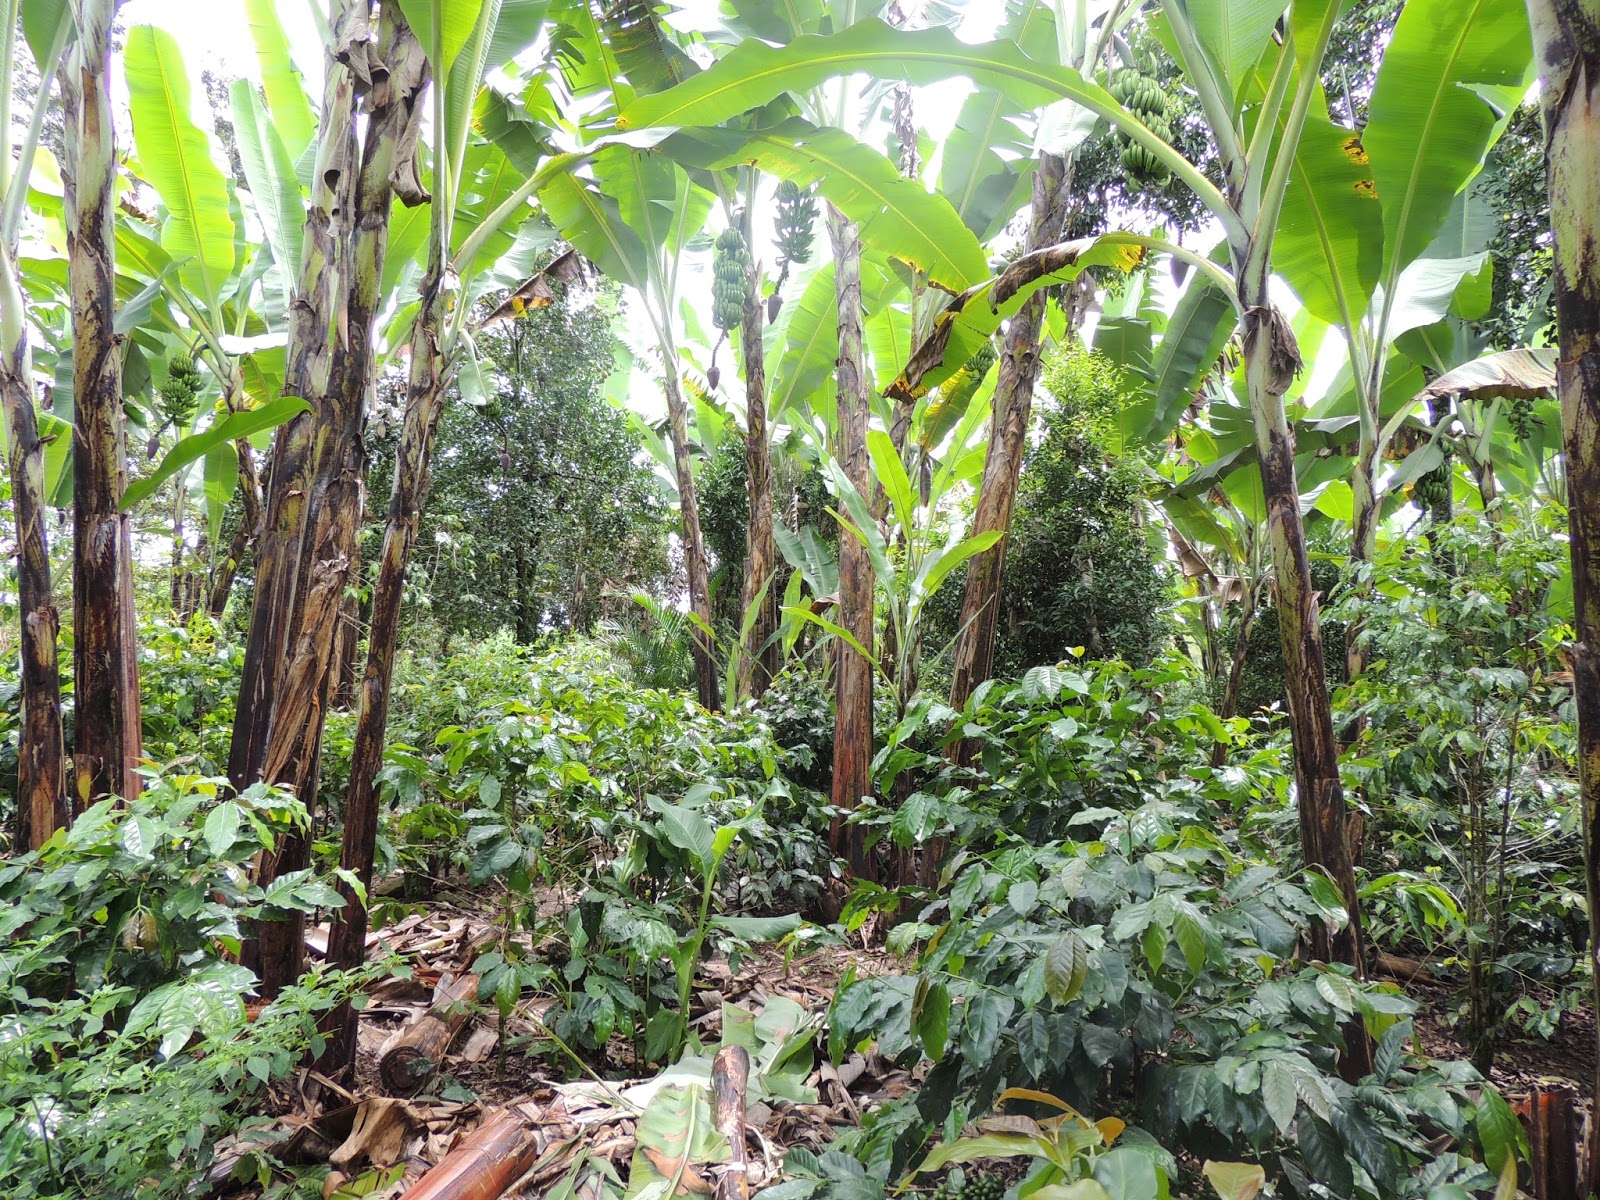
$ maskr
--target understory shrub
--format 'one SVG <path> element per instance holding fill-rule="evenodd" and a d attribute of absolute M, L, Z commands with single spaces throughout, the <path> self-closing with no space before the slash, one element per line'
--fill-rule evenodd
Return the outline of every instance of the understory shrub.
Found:
<path fill-rule="evenodd" d="M 340 902 L 332 887 L 305 871 L 285 875 L 263 890 L 248 881 L 250 860 L 306 821 L 304 809 L 289 794 L 260 786 L 221 800 L 227 781 L 195 775 L 154 775 L 136 800 L 100 802 L 35 852 L 0 863 L 0 1168 L 0 1192 L 15 1199 L 184 1195 L 210 1162 L 215 1143 L 261 1105 L 247 1102 L 319 1045 L 318 1015 L 350 996 L 359 979 L 317 970 L 251 1016 L 244 1005 L 256 985 L 253 973 L 236 963 L 245 921 L 287 910 L 308 911 Z"/>
<path fill-rule="evenodd" d="M 1578 949 L 1587 938 L 1570 680 L 1560 650 L 1570 638 L 1570 598 L 1557 590 L 1567 554 L 1562 515 L 1508 504 L 1494 519 L 1469 509 L 1446 524 L 1430 523 L 1426 541 L 1390 544 L 1370 570 L 1377 596 L 1355 582 L 1338 611 L 1360 627 L 1370 666 L 1338 696 L 1340 717 L 1359 735 L 1345 756 L 1345 773 L 1367 809 L 1363 898 L 1372 939 L 1379 945 L 1428 958 L 1434 970 L 1460 982 L 1458 1003 L 1450 1014 L 1482 1070 L 1489 1065 L 1497 1038 L 1513 1023 L 1549 1037 L 1565 1012 L 1589 1002 L 1585 957 Z"/>

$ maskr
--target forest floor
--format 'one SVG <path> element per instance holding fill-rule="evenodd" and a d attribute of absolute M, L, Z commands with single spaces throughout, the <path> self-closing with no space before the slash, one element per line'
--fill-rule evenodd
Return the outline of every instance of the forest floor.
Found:
<path fill-rule="evenodd" d="M 521 1000 L 503 1022 L 493 1005 L 471 1006 L 437 1071 L 410 1097 L 384 1085 L 379 1066 L 386 1044 L 429 1012 L 444 989 L 471 969 L 476 956 L 507 945 L 493 909 L 474 896 L 474 907 L 432 903 L 369 935 L 368 959 L 398 961 L 408 968 L 375 984 L 362 1020 L 355 1082 L 345 1088 L 310 1070 L 276 1092 L 273 1123 L 220 1148 L 215 1181 L 254 1146 L 266 1146 L 284 1162 L 330 1162 L 334 1181 L 323 1194 L 344 1196 L 334 1185 L 365 1186 L 377 1175 L 388 1183 L 364 1195 L 373 1200 L 401 1198 L 464 1137 L 498 1110 L 510 1110 L 535 1129 L 540 1154 L 505 1197 L 542 1197 L 585 1157 L 607 1159 L 624 1179 L 635 1147 L 634 1120 L 661 1076 L 640 1062 L 630 1041 L 614 1036 L 603 1055 L 572 1056 L 554 1042 L 541 1019 L 553 1002 L 545 997 Z M 704 1045 L 720 1041 L 724 1002 L 759 1013 L 773 996 L 798 1003 L 820 1030 L 824 1014 L 847 971 L 859 976 L 907 968 L 887 951 L 836 946 L 799 956 L 761 945 L 732 967 L 725 958 L 708 959 L 696 976 L 691 1028 Z M 754 1144 L 751 1190 L 775 1179 L 783 1153 L 797 1145 L 820 1151 L 840 1128 L 858 1124 L 863 1111 L 909 1092 L 921 1079 L 870 1052 L 852 1052 L 837 1069 L 822 1056 L 806 1082 L 818 1094 L 816 1103 L 752 1104 L 746 1115 Z M 1553 1039 L 1506 1036 L 1496 1056 L 1492 1082 L 1510 1098 L 1538 1089 L 1577 1090 L 1584 1106 L 1593 1101 L 1597 1037 L 1592 1013 L 1564 1017 Z M 1449 982 L 1413 980 L 1404 988 L 1419 1004 L 1415 1050 L 1437 1060 L 1466 1057 L 1448 1021 L 1456 990 Z M 313 929 L 307 941 L 314 953 L 325 931 Z M 241 1200 L 260 1191 L 218 1189 Z M 522 950 L 533 950 L 528 934 L 518 934 Z M 560 897 L 550 897 L 554 913 L 564 907 Z"/>
<path fill-rule="evenodd" d="M 1596 1075 L 1597 1037 L 1594 1014 L 1591 1010 L 1564 1014 L 1552 1038 L 1546 1039 L 1513 1030 L 1504 1034 L 1497 1045 L 1491 1080 L 1504 1095 L 1522 1095 L 1536 1089 L 1574 1089 L 1585 1101 L 1592 1101 Z M 1418 1049 L 1433 1059 L 1465 1059 L 1469 1052 L 1447 1020 L 1447 1015 L 1457 1002 L 1457 985 L 1443 981 L 1412 982 L 1404 989 L 1421 1007 L 1416 1018 Z"/>

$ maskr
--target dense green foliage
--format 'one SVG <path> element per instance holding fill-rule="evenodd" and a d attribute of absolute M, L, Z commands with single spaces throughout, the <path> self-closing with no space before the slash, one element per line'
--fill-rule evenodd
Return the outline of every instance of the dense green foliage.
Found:
<path fill-rule="evenodd" d="M 657 589 L 666 572 L 665 506 L 651 479 L 636 467 L 637 444 L 624 417 L 601 392 L 615 349 L 606 297 L 562 297 L 480 337 L 481 393 L 463 393 L 442 418 L 429 505 L 419 532 L 420 553 L 410 581 L 415 602 L 445 631 L 483 636 L 508 627 L 527 645 L 551 630 L 589 632 L 603 614 L 624 607 L 629 589 Z M 388 500 L 388 471 L 375 470 L 371 496 L 377 514 Z"/>
<path fill-rule="evenodd" d="M 249 1020 L 244 1006 L 257 980 L 235 960 L 248 921 L 286 909 L 308 911 L 338 902 L 334 890 L 308 872 L 283 876 L 263 891 L 245 873 L 253 857 L 307 817 L 302 806 L 286 794 L 258 788 L 224 800 L 225 780 L 169 773 L 155 778 L 136 802 L 97 804 L 39 851 L 0 865 L 0 985 L 7 1011 L 0 1023 L 0 1186 L 17 1200 L 124 1195 L 183 1196 L 210 1161 L 218 1139 L 238 1125 L 267 1084 L 289 1074 L 305 1051 L 320 1045 L 316 1019 L 359 983 L 317 972 Z"/>
<path fill-rule="evenodd" d="M 28 652 L 59 644 L 62 668 L 0 663 L 0 1192 L 23 1199 L 208 1196 L 226 1142 L 339 1021 L 329 1014 L 397 962 L 340 973 L 250 935 L 284 914 L 369 910 L 373 931 L 432 904 L 470 905 L 497 933 L 471 963 L 500 1045 L 543 1079 L 701 1078 L 716 1037 L 752 1053 L 751 1093 L 784 1128 L 847 1124 L 826 1149 L 790 1148 L 764 1200 L 1169 1200 L 1507 1200 L 1529 1146 L 1491 1079 L 1520 1040 L 1570 1038 L 1594 1019 L 1596 969 L 1583 857 L 1600 853 L 1579 792 L 1568 518 L 1598 501 L 1565 471 L 1549 355 L 1492 353 L 1552 343 L 1554 249 L 1527 11 L 1521 1 L 824 4 L 332 3 L 333 47 L 292 45 L 272 3 L 246 5 L 260 70 L 237 82 L 204 75 L 212 128 L 195 126 L 178 37 L 152 24 L 116 30 L 117 93 L 48 95 L 112 0 L 20 0 L 0 179 L 0 370 L 13 503 L 3 615 Z M 703 1184 L 650 1159 L 652 1136 L 704 1151 L 703 1096 L 670 1084 L 628 1122 L 640 1150 L 626 1179 L 585 1149 L 553 1198 L 660 1200 Z M 905 1073 L 841 1122 L 809 1080 L 817 1056 Z M 834 994 L 812 1011 L 737 978 L 821 950 L 802 967 Z M 242 1158 L 235 1179 L 313 1194 L 322 1178 L 266 1150 Z M 957 647 L 969 563 L 1004 565 L 971 578 L 998 637 Z M 100 248 L 72 212 L 90 175 L 118 200 Z M 755 602 L 742 593 L 751 548 L 776 570 Z M 90 560 L 122 548 L 125 511 L 132 582 Z M 147 788 L 93 773 L 140 757 Z M 302 86 L 325 49 L 329 92 L 322 106 Z M 1407 993 L 1386 954 L 1434 982 Z M 138 681 L 111 645 L 136 637 Z"/>

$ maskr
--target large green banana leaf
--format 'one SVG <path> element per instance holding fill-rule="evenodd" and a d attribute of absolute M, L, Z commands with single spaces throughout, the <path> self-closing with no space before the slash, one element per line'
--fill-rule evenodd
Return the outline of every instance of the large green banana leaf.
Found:
<path fill-rule="evenodd" d="M 299 273 L 305 211 L 301 188 L 295 174 L 292 155 L 279 134 L 277 126 L 260 101 L 254 88 L 245 80 L 235 80 L 230 89 L 236 141 L 247 182 L 286 297 L 294 291 Z"/>
<path fill-rule="evenodd" d="M 1274 241 L 1273 268 L 1294 290 L 1305 307 L 1322 320 L 1343 329 L 1356 329 L 1364 318 L 1383 266 L 1383 214 L 1369 162 L 1359 135 L 1322 118 L 1312 118 L 1307 121 L 1289 180 Z"/>
<path fill-rule="evenodd" d="M 235 228 L 226 177 L 211 155 L 209 138 L 191 119 L 189 81 L 176 40 L 168 32 L 143 24 L 128 31 L 124 60 L 134 138 L 143 174 L 158 192 L 168 212 L 161 231 L 161 244 L 180 265 L 179 278 L 211 308 L 217 304 L 236 263 Z"/>
<path fill-rule="evenodd" d="M 1444 223 L 1456 194 L 1475 177 L 1507 114 L 1520 99 L 1529 82 L 1532 55 L 1526 8 L 1522 0 L 1407 0 L 1377 74 L 1362 140 L 1370 159 L 1384 218 L 1383 278 L 1392 279 L 1430 245 Z"/>
<path fill-rule="evenodd" d="M 484 0 L 399 0 L 400 8 L 423 48 L 428 52 L 436 79 L 447 79 L 450 71 L 458 56 L 477 30 Z M 439 11 L 440 20 L 438 28 L 434 26 L 434 9 Z"/>
<path fill-rule="evenodd" d="M 296 162 L 310 145 L 315 135 L 316 120 L 300 73 L 293 64 L 288 41 L 278 17 L 276 0 L 245 0 L 245 10 L 262 75 L 262 85 L 273 125 L 291 160 Z"/>
<path fill-rule="evenodd" d="M 946 27 L 902 32 L 873 17 L 826 36 L 806 35 L 778 48 L 757 40 L 744 41 L 708 69 L 665 92 L 633 99 L 617 116 L 617 127 L 623 131 L 658 126 L 715 126 L 764 105 L 785 92 L 804 92 L 832 78 L 859 72 L 925 85 L 960 76 L 997 91 L 1013 112 L 1026 112 L 1066 99 L 1111 122 L 1170 166 L 1225 223 L 1237 220 L 1215 187 L 1191 164 L 1099 86 L 1085 80 L 1077 70 L 1032 59 L 1013 42 L 963 43 Z"/>
<path fill-rule="evenodd" d="M 1033 163 L 1029 142 L 1013 118 L 1014 107 L 999 88 L 980 87 L 965 99 L 941 153 L 938 185 L 963 220 L 978 237 L 988 240 L 1013 215 L 1022 202 L 1024 186 L 1031 176 Z M 1041 0 L 1027 0 L 1010 13 L 998 36 L 1013 41 L 1026 53 L 1041 61 L 1054 61 L 1056 33 L 1050 7 Z"/>
<path fill-rule="evenodd" d="M 860 226 L 863 241 L 878 253 L 897 258 L 926 273 L 931 281 L 950 292 L 961 291 L 989 274 L 984 249 L 947 199 L 906 178 L 881 154 L 838 129 L 817 127 L 800 118 L 793 118 L 773 128 L 759 130 L 699 129 L 676 135 L 663 144 L 663 150 L 690 165 L 716 170 L 747 163 L 804 187 L 815 184 L 822 195 Z"/>

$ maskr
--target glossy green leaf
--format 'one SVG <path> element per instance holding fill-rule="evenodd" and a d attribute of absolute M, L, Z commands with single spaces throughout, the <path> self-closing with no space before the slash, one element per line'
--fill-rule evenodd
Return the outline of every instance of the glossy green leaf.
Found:
<path fill-rule="evenodd" d="M 227 506 L 237 488 L 239 473 L 238 451 L 231 445 L 222 445 L 209 450 L 203 458 L 203 481 L 208 539 L 213 546 L 218 543 Z"/>
<path fill-rule="evenodd" d="M 894 507 L 897 519 L 904 528 L 913 527 L 913 514 L 917 504 L 911 482 L 899 453 L 895 449 L 890 435 L 886 431 L 874 429 L 867 433 L 867 447 L 875 479 L 884 489 Z"/>
<path fill-rule="evenodd" d="M 645 246 L 638 233 L 624 223 L 615 200 L 602 194 L 576 175 L 557 176 L 540 194 L 540 200 L 547 214 L 566 239 L 607 275 L 642 292 L 648 287 Z"/>
<path fill-rule="evenodd" d="M 1113 1200 L 1158 1200 L 1163 1190 L 1155 1165 L 1150 1157 L 1132 1148 L 1119 1147 L 1112 1149 L 1095 1160 L 1093 1167 L 1093 1177 Z"/>
<path fill-rule="evenodd" d="M 713 862 L 715 834 L 709 823 L 698 813 L 686 808 L 652 799 L 651 808 L 660 818 L 662 832 L 670 843 L 692 855 L 703 869 Z"/>
<path fill-rule="evenodd" d="M 216 305 L 233 270 L 236 256 L 235 230 L 226 178 L 211 154 L 210 139 L 191 119 L 189 79 L 176 40 L 170 33 L 146 24 L 130 29 L 123 56 L 135 142 L 142 171 L 159 194 L 168 212 L 161 229 L 161 246 L 180 264 L 179 277 L 209 305 Z"/>
<path fill-rule="evenodd" d="M 246 80 L 236 80 L 230 88 L 235 134 L 241 162 L 285 295 L 291 294 L 296 286 L 301 260 L 305 208 L 291 153 L 281 138 L 275 123 L 262 105 L 253 87 Z"/>
<path fill-rule="evenodd" d="M 1391 278 L 1426 249 L 1439 230 L 1458 191 L 1475 176 L 1497 132 L 1502 113 L 1489 103 L 1492 94 L 1509 109 L 1528 83 L 1532 51 L 1526 7 L 1520 0 L 1407 0 L 1388 45 L 1372 93 L 1363 142 L 1370 159 L 1384 218 L 1384 278 Z"/>
<path fill-rule="evenodd" d="M 1383 212 L 1365 150 L 1358 134 L 1317 117 L 1307 120 L 1288 183 L 1274 243 L 1273 266 L 1313 314 L 1330 325 L 1353 330 L 1364 317 L 1383 264 Z"/>
<path fill-rule="evenodd" d="M 1113 123 L 1167 162 L 1226 222 L 1235 219 L 1217 190 L 1186 160 L 1099 86 L 1085 80 L 1076 70 L 1033 60 L 1009 42 L 963 43 L 946 27 L 903 32 L 871 17 L 832 35 L 803 37 L 778 48 L 754 39 L 746 40 L 706 70 L 667 91 L 633 100 L 617 118 L 618 129 L 627 130 L 659 126 L 715 126 L 766 104 L 786 92 L 803 93 L 837 76 L 864 73 L 882 79 L 929 85 L 960 76 L 998 90 L 1016 113 L 1069 99 Z"/>
<path fill-rule="evenodd" d="M 446 79 L 456 59 L 478 26 L 484 0 L 399 0 L 400 9 L 432 62 L 436 79 Z M 439 16 L 439 26 L 435 28 L 435 9 Z"/>
<path fill-rule="evenodd" d="M 236 842 L 241 823 L 241 816 L 238 805 L 232 801 L 225 801 L 218 805 L 207 815 L 202 832 L 208 849 L 213 856 L 221 859 Z"/>
<path fill-rule="evenodd" d="M 948 1042 L 951 1011 L 951 996 L 948 988 L 943 982 L 935 982 L 929 986 L 916 1016 L 915 1033 L 930 1061 L 938 1062 L 943 1058 Z"/>
<path fill-rule="evenodd" d="M 982 86 L 965 99 L 941 152 L 938 187 L 971 230 L 985 240 L 995 235 L 1027 198 L 1026 189 L 1034 167 L 1029 140 L 1013 118 L 1015 107 L 1000 89 Z M 997 37 L 1016 42 L 1024 52 L 1043 61 L 1052 61 L 1056 50 L 1056 32 L 1051 6 L 1041 0 L 1028 0 L 1010 9 Z"/>
<path fill-rule="evenodd" d="M 245 12 L 261 71 L 262 83 L 271 117 L 271 123 L 292 161 L 298 160 L 313 140 L 317 124 L 301 73 L 293 63 L 288 40 L 278 17 L 276 0 L 245 0 Z"/>
<path fill-rule="evenodd" d="M 1064 97 L 1072 86 L 1091 88 L 1076 73 L 1026 58 L 1010 43 L 964 44 L 946 29 L 899 32 L 876 18 L 860 21 L 833 35 L 806 35 L 778 48 L 753 39 L 744 41 L 705 72 L 663 93 L 638 98 L 618 116 L 618 127 L 625 130 L 655 126 L 718 125 L 787 92 L 804 92 L 840 75 L 862 73 L 919 84 L 936 83 L 955 76 L 966 76 L 1003 94 L 1014 112 L 1025 112 Z"/>
<path fill-rule="evenodd" d="M 1194 394 L 1216 363 L 1235 328 L 1236 314 L 1230 298 L 1207 277 L 1195 271 L 1169 320 L 1154 353 L 1150 368 L 1152 405 L 1149 422 L 1135 436 L 1145 440 L 1165 439 L 1194 398 Z"/>
<path fill-rule="evenodd" d="M 1044 964 L 1044 982 L 1047 993 L 1059 1004 L 1069 1004 L 1080 992 L 1087 976 L 1088 952 L 1080 936 L 1076 932 L 1068 931 L 1055 941 L 1046 952 Z"/>
<path fill-rule="evenodd" d="M 1182 6 L 1186 11 L 1201 48 L 1220 72 L 1223 84 L 1231 94 L 1237 94 L 1251 69 L 1261 57 L 1277 23 L 1287 7 L 1283 0 L 1183 0 Z"/>
<path fill-rule="evenodd" d="M 20 14 L 23 34 L 34 57 L 35 65 L 44 70 L 55 70 L 57 65 L 55 54 L 59 36 L 72 25 L 69 0 L 22 0 Z"/>

